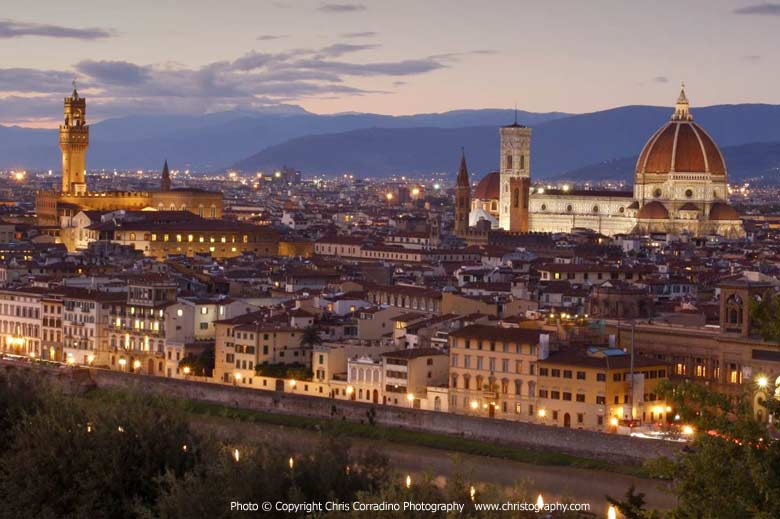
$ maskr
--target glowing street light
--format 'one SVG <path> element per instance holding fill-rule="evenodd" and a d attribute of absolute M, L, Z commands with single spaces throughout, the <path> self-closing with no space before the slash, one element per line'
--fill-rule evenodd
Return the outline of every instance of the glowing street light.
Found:
<path fill-rule="evenodd" d="M 474 486 L 472 486 L 474 485 L 470 486 L 470 490 L 469 493 L 471 501 L 473 501 L 475 500 L 476 490 Z"/>
<path fill-rule="evenodd" d="M 759 376 L 756 380 L 757 384 L 759 388 L 764 389 L 768 386 L 768 378 L 765 376 Z"/>
<path fill-rule="evenodd" d="M 236 463 L 240 461 L 240 452 L 238 448 L 235 448 L 233 451 L 233 457 Z"/>
<path fill-rule="evenodd" d="M 407 489 L 411 488 L 412 482 L 411 476 L 409 475 L 407 475 L 405 481 L 405 485 Z"/>
<path fill-rule="evenodd" d="M 394 199 L 393 193 L 388 192 L 385 196 L 388 201 L 392 201 L 393 197 Z"/>
<path fill-rule="evenodd" d="M 136 370 L 138 370 L 141 366 L 141 361 L 139 360 L 135 360 L 133 364 L 133 368 Z"/>
<path fill-rule="evenodd" d="M 683 434 L 689 436 L 693 435 L 694 431 L 694 429 L 693 427 L 689 425 L 685 425 L 682 430 Z"/>
<path fill-rule="evenodd" d="M 184 376 L 185 375 L 189 375 L 191 371 L 191 368 L 189 366 L 185 366 L 183 369 Z"/>
<path fill-rule="evenodd" d="M 470 403 L 470 405 L 471 409 L 475 410 L 478 409 L 479 405 L 478 401 L 476 400 L 472 400 Z"/>
<path fill-rule="evenodd" d="M 619 422 L 618 418 L 616 417 L 612 417 L 610 420 L 610 422 L 611 426 L 616 427 L 618 426 Z"/>
<path fill-rule="evenodd" d="M 87 358 L 88 364 L 92 365 L 95 359 L 95 357 L 93 354 L 89 354 Z"/>
<path fill-rule="evenodd" d="M 126 359 L 122 358 L 120 358 L 118 362 L 120 366 L 124 369 L 127 363 Z M 69 357 L 69 361 L 70 359 L 72 357 Z"/>
<path fill-rule="evenodd" d="M 291 388 L 295 388 L 297 384 L 296 380 L 290 380 L 289 384 Z"/>
<path fill-rule="evenodd" d="M 288 461 L 288 463 L 290 470 L 293 470 L 294 466 L 294 458 L 291 456 Z"/>
<path fill-rule="evenodd" d="M 538 415 L 540 418 L 544 418 L 546 415 L 546 410 L 544 409 L 539 409 L 538 414 Z"/>
<path fill-rule="evenodd" d="M 542 494 L 540 493 L 538 496 L 538 497 L 536 502 L 537 510 L 542 510 L 544 507 L 544 502 Z"/>
<path fill-rule="evenodd" d="M 607 514 L 608 519 L 617 519 L 617 513 L 615 507 L 612 505 L 611 504 L 608 510 L 608 516 Z"/>

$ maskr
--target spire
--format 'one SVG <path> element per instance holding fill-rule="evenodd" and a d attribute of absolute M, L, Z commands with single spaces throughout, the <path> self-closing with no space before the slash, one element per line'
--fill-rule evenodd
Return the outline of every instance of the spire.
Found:
<path fill-rule="evenodd" d="M 689 102 L 685 93 L 685 86 L 683 81 L 681 84 L 681 90 L 677 100 L 674 113 L 671 120 L 682 121 L 689 121 L 693 119 L 690 113 L 689 108 Z"/>
<path fill-rule="evenodd" d="M 169 168 L 168 164 L 166 159 L 163 167 L 161 181 L 161 191 L 170 191 L 171 187 L 171 182 Z"/>
<path fill-rule="evenodd" d="M 466 162 L 465 155 L 465 151 L 463 147 L 461 149 L 462 153 L 461 158 L 459 169 L 457 177 L 457 186 L 469 186 L 469 179 Z"/>

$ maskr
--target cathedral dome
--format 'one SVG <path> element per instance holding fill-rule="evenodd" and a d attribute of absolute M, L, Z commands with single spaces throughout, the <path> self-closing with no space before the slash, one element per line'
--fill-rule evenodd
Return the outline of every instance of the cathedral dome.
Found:
<path fill-rule="evenodd" d="M 709 220 L 740 220 L 739 216 L 736 210 L 732 207 L 726 203 L 722 202 L 717 202 L 712 205 L 709 215 Z"/>
<path fill-rule="evenodd" d="M 477 185 L 474 192 L 474 199 L 487 200 L 498 199 L 500 195 L 500 176 L 499 172 L 492 172 L 485 176 Z"/>
<path fill-rule="evenodd" d="M 725 162 L 719 148 L 703 128 L 694 122 L 689 110 L 688 101 L 682 89 L 671 120 L 654 133 L 645 145 L 636 164 L 637 181 L 641 183 L 640 177 L 644 174 L 667 174 L 675 172 L 690 173 L 708 173 L 714 176 L 722 176 L 725 181 L 726 170 Z"/>
<path fill-rule="evenodd" d="M 653 201 L 646 204 L 638 211 L 637 216 L 638 219 L 669 219 L 669 212 L 663 204 L 657 201 Z"/>

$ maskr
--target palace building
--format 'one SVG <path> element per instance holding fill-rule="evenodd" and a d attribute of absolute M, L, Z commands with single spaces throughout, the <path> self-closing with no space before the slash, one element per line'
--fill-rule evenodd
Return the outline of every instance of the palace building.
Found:
<path fill-rule="evenodd" d="M 58 237 L 60 228 L 68 226 L 67 221 L 83 210 L 111 211 L 120 210 L 143 210 L 188 211 L 204 218 L 222 218 L 223 198 L 221 193 L 189 188 L 171 188 L 170 174 L 166 160 L 163 168 L 159 190 L 138 192 L 110 191 L 106 192 L 90 192 L 86 183 L 86 154 L 89 143 L 89 128 L 86 117 L 86 98 L 80 97 L 75 87 L 71 96 L 64 99 L 64 122 L 59 128 L 59 141 L 62 154 L 62 190 L 38 191 L 36 198 L 36 211 L 39 225 L 49 227 L 50 233 Z"/>
<path fill-rule="evenodd" d="M 667 233 L 699 236 L 714 234 L 730 237 L 745 236 L 740 216 L 728 203 L 728 184 L 725 160 L 717 145 L 705 130 L 693 121 L 684 87 L 680 93 L 671 120 L 656 131 L 646 143 L 637 160 L 633 192 L 622 191 L 530 188 L 531 129 L 515 123 L 500 129 L 500 170 L 486 175 L 476 186 L 468 208 L 456 207 L 456 223 L 467 219 L 469 228 L 464 230 L 461 224 L 455 233 L 469 241 L 480 241 L 487 228 L 500 229 L 512 233 L 535 232 L 570 232 L 574 229 L 588 229 L 607 235 L 634 233 Z M 458 173 L 459 202 L 468 197 L 462 193 L 469 176 Z"/>

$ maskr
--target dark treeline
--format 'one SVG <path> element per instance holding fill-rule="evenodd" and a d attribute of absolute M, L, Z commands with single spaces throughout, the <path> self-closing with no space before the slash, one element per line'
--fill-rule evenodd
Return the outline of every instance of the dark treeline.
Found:
<path fill-rule="evenodd" d="M 523 484 L 511 491 L 472 484 L 466 472 L 458 470 L 443 487 L 424 477 L 407 486 L 404 475 L 395 473 L 382 452 L 354 452 L 345 438 L 324 431 L 318 444 L 303 453 L 285 445 L 218 439 L 194 429 L 183 405 L 178 401 L 123 393 L 102 394 L 96 397 L 65 395 L 32 377 L 33 371 L 0 373 L 0 519 L 34 517 L 42 519 L 67 518 L 113 519 L 265 517 L 497 517 L 573 519 L 597 516 L 586 513 L 476 512 L 473 503 L 536 502 Z M 696 385 L 668 386 L 669 396 L 689 421 L 703 431 L 677 460 L 659 460 L 650 467 L 658 476 L 670 480 L 679 502 L 676 510 L 663 512 L 645 510 L 643 497 L 629 489 L 624 499 L 610 499 L 623 517 L 630 519 L 748 517 L 766 519 L 780 517 L 780 449 L 767 426 L 753 419 L 748 405 L 735 404 Z M 402 503 L 408 501 L 427 503 L 462 503 L 464 513 L 399 512 L 387 511 L 322 513 L 244 512 L 231 511 L 231 501 L 247 503 L 280 502 Z M 770 404 L 768 411 L 776 416 L 776 408 Z"/>

